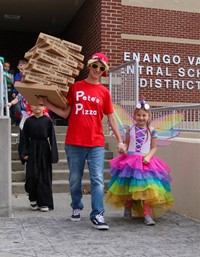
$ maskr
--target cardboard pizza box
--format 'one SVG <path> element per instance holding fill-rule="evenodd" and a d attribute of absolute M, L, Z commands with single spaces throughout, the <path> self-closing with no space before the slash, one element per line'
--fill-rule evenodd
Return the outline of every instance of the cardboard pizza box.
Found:
<path fill-rule="evenodd" d="M 34 51 L 30 53 L 29 52 L 25 53 L 25 58 L 29 60 L 32 59 L 38 60 L 39 61 L 44 62 L 69 70 L 71 70 L 73 78 L 79 75 L 80 71 L 84 66 L 84 64 L 80 64 L 80 62 L 76 60 L 77 61 L 74 61 L 75 59 L 69 55 L 67 56 L 70 58 L 67 58 L 54 54 L 51 52 L 45 51 L 48 50 L 48 47 L 43 47 L 45 48 L 38 48 Z"/>
<path fill-rule="evenodd" d="M 47 39 L 46 39 L 43 44 L 41 44 L 40 48 L 47 46 L 47 45 L 52 47 L 52 50 L 55 50 L 56 53 L 60 55 L 66 56 L 70 55 L 72 59 L 70 60 L 78 61 L 82 62 L 84 60 L 84 56 L 82 54 L 78 53 L 75 51 L 63 45 L 56 42 L 52 42 L 51 40 Z"/>
<path fill-rule="evenodd" d="M 24 70 L 23 73 L 23 75 L 28 75 L 34 77 L 39 78 L 43 80 L 52 82 L 61 84 L 66 85 L 68 84 L 68 82 L 67 78 L 63 78 L 56 76 L 48 74 L 46 74 L 38 72 L 33 72 L 28 70 Z"/>
<path fill-rule="evenodd" d="M 63 57 L 58 57 L 53 55 L 49 53 L 44 51 L 42 53 L 41 50 L 37 50 L 33 56 L 32 57 L 32 58 L 42 62 L 46 62 L 50 64 L 54 64 L 52 65 L 58 66 L 62 68 L 66 67 L 67 66 L 68 66 L 68 69 L 71 69 L 72 73 L 73 78 L 74 77 L 78 76 L 80 72 L 79 70 L 67 65 L 68 62 L 66 64 L 66 61 L 61 59 L 59 59 Z M 63 64 L 64 61 L 64 66 Z M 63 59 L 65 59 L 64 57 Z"/>
<path fill-rule="evenodd" d="M 40 43 L 36 44 L 30 49 L 29 50 L 28 52 L 32 52 L 35 51 L 36 48 L 38 48 L 42 47 L 42 45 L 46 44 L 45 41 L 41 41 Z"/>
<path fill-rule="evenodd" d="M 26 70 L 28 70 L 34 72 L 38 72 L 46 74 L 60 78 L 65 79 L 67 79 L 70 84 L 73 84 L 75 81 L 75 79 L 70 77 L 71 76 L 68 76 L 64 74 L 58 73 L 58 72 L 51 69 L 49 69 L 45 67 L 42 65 L 36 63 L 32 64 L 28 63 L 30 64 L 27 67 L 26 65 Z"/>
<path fill-rule="evenodd" d="M 34 52 L 35 51 L 29 51 L 25 53 L 24 56 L 25 59 L 29 60 L 32 56 Z"/>
<path fill-rule="evenodd" d="M 45 97 L 49 100 L 48 101 L 55 105 L 55 106 L 63 108 L 66 108 L 66 99 L 64 95 L 62 93 L 57 85 L 53 85 L 43 86 L 41 88 L 41 84 L 27 83 L 15 82 L 15 85 L 14 85 L 19 91 L 23 97 L 27 100 L 29 104 L 36 105 L 38 105 L 38 99 L 40 96 Z"/>
<path fill-rule="evenodd" d="M 44 33 L 40 33 L 37 39 L 36 44 L 40 43 L 42 40 L 49 39 L 53 41 L 54 42 L 60 43 L 61 44 L 75 51 L 80 52 L 82 51 L 82 46 L 69 42 L 65 40 L 60 40 L 62 39 L 49 35 Z"/>
<path fill-rule="evenodd" d="M 40 72 L 46 74 L 50 74 L 56 76 L 58 76 L 58 73 L 56 71 L 52 71 L 54 70 L 48 68 L 43 65 L 36 63 L 31 64 L 30 62 L 29 62 L 25 69 L 26 70 L 28 70 L 34 72 Z M 65 76 L 63 75 L 59 75 L 59 76 L 63 77 L 61 76 Z"/>
<path fill-rule="evenodd" d="M 78 53 L 73 50 L 68 48 L 68 53 L 72 55 L 74 57 L 80 61 L 84 61 L 84 56 L 82 54 Z"/>
<path fill-rule="evenodd" d="M 67 50 L 69 51 L 64 51 L 63 49 L 58 46 L 57 46 L 54 44 L 50 44 L 50 45 L 40 48 L 41 50 L 49 52 L 55 55 L 57 55 L 57 59 L 58 59 L 64 62 L 68 65 L 73 67 L 76 68 L 80 69 L 80 70 L 84 68 L 84 64 L 75 58 L 70 53 L 70 49 Z M 65 60 L 61 59 L 62 58 L 65 58 Z M 61 57 L 60 59 L 59 56 Z"/>
<path fill-rule="evenodd" d="M 22 78 L 21 82 L 22 81 L 23 82 L 27 82 L 27 83 L 29 82 L 34 83 L 41 84 L 41 86 L 46 85 L 50 85 L 53 83 L 51 82 L 50 82 L 41 78 L 40 78 L 36 76 L 27 75 L 23 75 Z"/>
<path fill-rule="evenodd" d="M 36 60 L 31 58 L 28 63 L 29 64 L 33 65 L 35 64 L 40 65 L 40 66 L 45 68 L 50 71 L 54 71 L 60 74 L 63 74 L 68 76 L 72 76 L 73 73 L 71 68 L 70 68 L 66 65 L 61 65 L 64 67 L 54 66 L 56 65 L 51 65 L 51 64 L 39 61 Z"/>
<path fill-rule="evenodd" d="M 78 61 L 69 54 L 63 51 L 59 48 L 52 44 L 53 45 L 46 46 L 42 48 L 38 48 L 37 51 L 39 54 L 40 50 L 44 51 L 41 53 L 44 53 L 50 56 L 51 57 L 63 62 L 64 63 L 72 67 L 77 68 L 78 68 Z"/>
<path fill-rule="evenodd" d="M 41 42 L 35 45 L 25 53 L 24 57 L 28 60 L 29 60 L 34 53 L 34 51 L 38 48 L 42 47 L 43 46 L 45 42 Z"/>
<path fill-rule="evenodd" d="M 69 89 L 69 87 L 67 86 L 62 85 L 58 84 L 57 85 L 62 94 L 66 97 L 68 93 Z"/>
<path fill-rule="evenodd" d="M 59 61 L 56 59 L 51 57 L 44 52 L 43 54 L 42 52 L 40 53 L 39 54 L 38 49 L 32 56 L 32 58 L 40 61 L 49 63 L 54 65 L 59 66 Z"/>
<path fill-rule="evenodd" d="M 36 52 L 36 49 L 39 49 L 48 51 L 56 55 L 63 56 L 61 57 L 66 57 L 69 61 L 77 63 L 76 64 L 76 66 L 72 65 L 72 66 L 76 68 L 77 66 L 79 69 L 83 69 L 84 68 L 84 64 L 81 62 L 84 60 L 84 56 L 81 54 L 55 41 L 53 41 L 47 38 L 36 45 L 28 51 L 25 55 L 28 58 L 26 59 L 30 59 L 32 53 L 32 56 L 35 50 Z M 77 65 L 78 62 L 78 67 Z"/>

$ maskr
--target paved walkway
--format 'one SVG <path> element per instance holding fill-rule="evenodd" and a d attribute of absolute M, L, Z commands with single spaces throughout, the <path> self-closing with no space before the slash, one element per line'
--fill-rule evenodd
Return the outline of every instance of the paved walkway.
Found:
<path fill-rule="evenodd" d="M 69 206 L 70 202 L 70 198 L 69 194 L 54 194 L 55 210 L 47 213 L 42 213 L 38 211 L 34 212 L 28 209 L 29 203 L 26 195 L 13 196 L 13 218 L 0 218 L 0 257 L 23 257 L 25 256 L 44 257 L 112 257 L 116 256 L 121 257 L 200 257 L 200 222 L 188 218 L 172 212 L 168 213 L 161 218 L 157 220 L 156 226 L 148 227 L 143 224 L 143 220 L 139 218 L 131 220 L 124 220 L 122 216 L 122 210 L 115 210 L 106 205 L 106 220 L 110 227 L 110 231 L 99 231 L 93 228 L 89 219 L 90 203 L 90 195 L 85 195 L 83 199 L 85 207 L 82 213 L 82 218 L 80 222 L 74 223 L 70 221 L 71 209 Z"/>

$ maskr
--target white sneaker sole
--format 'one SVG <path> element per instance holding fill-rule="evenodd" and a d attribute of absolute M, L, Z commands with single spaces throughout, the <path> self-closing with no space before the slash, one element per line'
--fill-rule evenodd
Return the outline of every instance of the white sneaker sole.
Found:
<path fill-rule="evenodd" d="M 43 208 L 40 208 L 40 211 L 43 212 L 48 212 L 49 210 L 49 208 L 47 207 Z"/>
<path fill-rule="evenodd" d="M 153 226 L 157 223 L 153 222 L 145 222 L 147 221 L 143 222 L 148 226 Z"/>
<path fill-rule="evenodd" d="M 77 222 L 81 220 L 81 218 L 71 218 L 73 217 L 69 218 L 72 220 L 70 221 Z"/>
<path fill-rule="evenodd" d="M 32 207 L 31 205 L 30 208 L 32 211 L 36 211 L 40 208 L 38 206 Z"/>
<path fill-rule="evenodd" d="M 99 230 L 109 230 L 109 226 L 107 225 L 97 225 L 93 224 L 93 227 Z"/>

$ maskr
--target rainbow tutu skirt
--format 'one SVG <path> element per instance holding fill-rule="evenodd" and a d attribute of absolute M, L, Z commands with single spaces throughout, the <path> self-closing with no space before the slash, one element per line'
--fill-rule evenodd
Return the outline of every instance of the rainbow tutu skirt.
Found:
<path fill-rule="evenodd" d="M 114 205 L 116 207 L 124 207 L 126 202 L 132 200 L 132 211 L 133 215 L 139 216 L 143 216 L 143 207 L 144 203 L 150 204 L 152 207 L 152 217 L 159 217 L 165 212 L 170 209 L 173 203 L 173 198 L 170 186 L 171 178 L 169 174 L 170 170 L 169 166 L 162 160 L 155 156 L 152 157 L 150 163 L 146 164 L 143 163 L 143 157 L 145 157 L 141 155 L 129 154 L 124 154 L 114 158 L 110 162 L 110 172 L 112 177 L 108 186 L 108 190 L 106 198 L 106 203 Z"/>

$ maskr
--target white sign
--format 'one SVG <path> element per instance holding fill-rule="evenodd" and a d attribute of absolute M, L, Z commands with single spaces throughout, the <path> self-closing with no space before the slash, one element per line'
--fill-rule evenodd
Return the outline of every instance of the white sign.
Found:
<path fill-rule="evenodd" d="M 188 90 L 196 89 L 200 90 L 200 57 L 190 56 L 186 57 L 189 68 L 182 67 L 182 61 L 180 55 L 175 55 L 171 56 L 167 54 L 151 54 L 146 53 L 142 55 L 139 53 L 124 52 L 124 61 L 129 61 L 137 59 L 139 63 L 138 69 L 139 75 L 139 86 L 143 88 L 146 87 L 162 89 L 163 88 L 168 88 L 180 90 L 181 89 L 190 89 Z M 127 66 L 127 73 L 130 73 L 134 74 L 134 66 Z M 176 74 L 180 79 L 173 79 Z M 145 79 L 141 76 L 145 74 Z M 160 65 L 158 64 L 162 64 L 162 68 Z M 170 64 L 170 67 L 167 66 Z"/>

